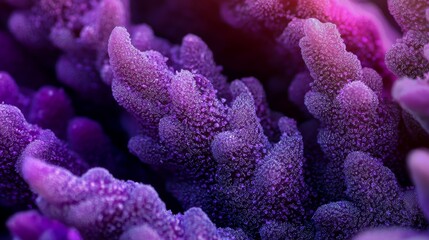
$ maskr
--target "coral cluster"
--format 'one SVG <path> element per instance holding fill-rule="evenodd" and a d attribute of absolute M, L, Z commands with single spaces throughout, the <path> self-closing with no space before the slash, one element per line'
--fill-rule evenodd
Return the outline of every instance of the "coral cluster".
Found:
<path fill-rule="evenodd" d="M 0 211 L 4 211 L 5 229 L 0 228 L 0 236 L 12 236 L 17 239 L 117 239 L 121 240 L 194 239 L 298 239 L 307 240 L 356 239 L 360 240 L 428 238 L 428 214 L 429 153 L 429 107 L 429 2 L 425 0 L 389 0 L 383 12 L 357 1 L 315 0 L 165 0 L 161 1 L 113 0 L 0 0 L 0 44 L 5 47 L 0 49 Z"/>

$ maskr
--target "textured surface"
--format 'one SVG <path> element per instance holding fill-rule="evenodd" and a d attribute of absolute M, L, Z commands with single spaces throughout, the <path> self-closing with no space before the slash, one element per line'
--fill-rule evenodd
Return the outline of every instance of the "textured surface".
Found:
<path fill-rule="evenodd" d="M 429 27 L 429 5 L 427 0 L 352 0 L 144 0 L 0 0 L 0 213 L 0 239 L 113 239 L 128 240 L 151 239 L 234 239 L 349 240 L 428 238 L 428 205 L 429 91 Z"/>

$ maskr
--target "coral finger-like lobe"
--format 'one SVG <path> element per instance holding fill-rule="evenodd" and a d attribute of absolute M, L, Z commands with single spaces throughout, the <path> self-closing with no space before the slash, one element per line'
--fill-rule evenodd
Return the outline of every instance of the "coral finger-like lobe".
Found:
<path fill-rule="evenodd" d="M 1 188 L 1 204 L 19 204 L 26 201 L 29 201 L 32 196 L 26 185 L 18 174 L 17 175 L 15 165 L 22 152 L 28 144 L 36 139 L 39 134 L 40 129 L 35 126 L 28 124 L 21 113 L 17 108 L 10 106 L 1 104 L 0 107 L 1 111 L 0 111 L 2 122 L 0 127 L 1 147 L 0 153 L 1 155 L 1 166 L 0 170 L 1 182 L 0 184 Z"/>
<path fill-rule="evenodd" d="M 225 1 L 221 3 L 221 11 L 223 19 L 234 27 L 243 30 L 253 32 L 258 38 L 269 39 L 264 42 L 272 42 L 277 39 L 280 46 L 272 55 L 285 54 L 293 59 L 291 69 L 299 70 L 301 60 L 297 57 L 296 50 L 299 40 L 302 36 L 302 26 L 301 21 L 306 19 L 313 18 L 325 23 L 329 22 L 336 25 L 341 36 L 344 39 L 347 49 L 358 57 L 364 67 L 369 67 L 377 70 L 378 73 L 382 75 L 388 85 L 392 80 L 392 76 L 387 69 L 384 60 L 384 54 L 386 50 L 386 46 L 383 41 L 384 37 L 377 17 L 367 13 L 367 9 L 349 1 L 345 2 L 325 0 L 321 1 L 309 0 L 298 0 L 290 1 L 272 0 L 268 1 L 252 0 L 236 0 L 234 1 Z"/>
<path fill-rule="evenodd" d="M 169 100 L 167 87 L 173 76 L 166 64 L 166 60 L 160 53 L 152 51 L 142 53 L 131 45 L 131 41 L 125 28 L 116 28 L 112 33 L 109 42 L 109 55 L 114 75 L 112 83 L 112 92 L 117 102 L 138 119 L 145 131 L 154 131 L 153 126 L 169 111 L 168 106 Z M 144 84 L 138 83 L 144 80 Z"/>
<path fill-rule="evenodd" d="M 11 234 L 16 239 L 118 239 L 122 240 L 195 239 L 229 240 L 266 239 L 328 240 L 333 239 L 398 239 L 428 238 L 428 218 L 429 154 L 423 148 L 429 148 L 429 2 L 425 0 L 352 1 L 322 0 L 167 0 L 157 1 L 113 0 L 0 0 L 0 213 L 15 214 L 6 222 Z M 370 2 L 382 7 L 382 13 L 370 6 Z M 154 186 L 137 183 L 143 179 Z M 4 237 L 4 229 L 0 227 L 0 238 Z"/>
<path fill-rule="evenodd" d="M 410 229 L 381 229 L 379 230 L 367 231 L 355 237 L 354 240 L 373 240 L 382 239 L 401 240 L 424 239 L 428 237 L 426 234 L 416 232 Z"/>
<path fill-rule="evenodd" d="M 304 163 L 302 139 L 293 120 L 275 117 L 268 109 L 264 93 L 261 86 L 256 79 L 248 78 L 235 81 L 228 87 L 211 57 L 211 53 L 200 39 L 193 36 L 185 36 L 174 66 L 186 69 L 173 72 L 169 69 L 163 56 L 156 52 L 150 51 L 142 52 L 132 46 L 128 33 L 123 28 L 116 28 L 112 33 L 109 44 L 110 60 L 114 75 L 112 89 L 118 102 L 134 115 L 140 123 L 144 123 L 143 134 L 132 138 L 129 143 L 130 150 L 143 161 L 173 174 L 168 183 L 168 188 L 179 200 L 185 208 L 200 206 L 219 224 L 224 224 L 226 220 L 230 222 L 230 226 L 242 228 L 249 233 L 255 235 L 265 220 L 291 221 L 302 222 L 306 217 L 303 205 L 308 195 L 308 190 L 303 178 L 303 167 Z M 133 105 L 139 102 L 152 106 L 148 109 L 141 105 Z M 269 140 L 278 138 L 281 134 L 279 143 L 273 143 Z M 206 56 L 202 61 L 197 56 Z"/>
<path fill-rule="evenodd" d="M 62 221 L 68 225 L 75 226 L 86 238 L 95 239 L 102 239 L 111 236 L 119 236 L 127 227 L 148 221 L 151 225 L 157 224 L 166 231 L 172 231 L 173 223 L 168 219 L 169 213 L 165 210 L 165 206 L 158 198 L 153 188 L 146 186 L 140 186 L 135 183 L 116 180 L 104 169 L 93 169 L 89 171 L 80 178 L 68 171 L 45 163 L 37 159 L 27 158 L 23 165 L 23 177 L 29 184 L 32 190 L 39 195 L 38 205 L 42 212 L 48 216 Z"/>
<path fill-rule="evenodd" d="M 205 43 L 198 37 L 194 35 L 188 35 L 183 38 L 181 46 L 178 50 L 172 49 L 173 53 L 177 51 L 176 56 L 173 55 L 173 60 L 177 63 L 177 68 L 181 69 L 185 69 L 202 75 L 209 79 L 217 91 L 220 98 L 224 98 L 230 100 L 231 96 L 228 86 L 226 77 L 221 74 L 222 67 L 216 65 L 213 58 L 213 54 Z"/>
<path fill-rule="evenodd" d="M 429 43 L 429 37 L 428 33 L 429 29 L 429 24 L 425 10 L 429 8 L 429 3 L 425 0 L 400 1 L 396 0 L 389 0 L 389 9 L 391 13 L 404 32 L 404 36 L 398 40 L 386 54 L 386 62 L 390 70 L 400 77 L 406 77 L 413 78 L 422 77 L 425 73 L 429 72 L 429 61 L 424 56 L 424 46 Z"/>
<path fill-rule="evenodd" d="M 80 177 L 74 175 L 68 170 L 52 165 L 32 157 L 28 157 L 24 161 L 22 168 L 23 176 L 34 192 L 38 195 L 37 204 L 43 214 L 48 217 L 59 221 L 77 229 L 85 239 L 104 239 L 108 238 L 135 239 L 141 239 L 146 236 L 150 239 L 222 239 L 223 232 L 216 228 L 201 209 L 194 208 L 190 209 L 183 214 L 173 215 L 166 207 L 152 187 L 134 182 L 117 180 L 106 170 L 101 168 L 93 168 Z M 234 230 L 228 230 L 234 237 Z M 240 236 L 238 230 L 236 236 Z"/>
<path fill-rule="evenodd" d="M 428 168 L 427 166 L 429 162 L 429 154 L 427 150 L 415 150 L 409 155 L 408 159 L 408 163 L 411 173 L 412 171 L 413 180 L 416 185 L 418 195 L 419 199 L 420 205 L 426 217 L 429 218 L 429 194 L 427 190 L 427 186 L 429 181 L 428 176 L 429 178 Z"/>
<path fill-rule="evenodd" d="M 74 110 L 70 99 L 63 89 L 49 86 L 45 86 L 41 88 L 36 92 L 26 89 L 20 89 L 14 79 L 8 74 L 4 72 L 0 72 L 0 101 L 6 104 L 17 106 L 22 111 L 26 118 L 30 123 L 35 124 L 42 128 L 52 130 L 59 138 L 65 138 L 66 130 L 68 122 L 74 115 Z"/>
<path fill-rule="evenodd" d="M 342 173 L 343 163 L 349 153 L 353 151 L 363 151 L 382 159 L 389 167 L 393 167 L 396 171 L 400 171 L 400 157 L 394 153 L 398 151 L 400 130 L 399 132 L 400 117 L 398 107 L 387 99 L 382 96 L 381 89 L 382 83 L 381 78 L 374 70 L 362 67 L 356 56 L 346 50 L 345 46 L 335 26 L 329 23 L 322 23 L 315 19 L 308 19 L 305 25 L 305 37 L 301 39 L 300 44 L 304 60 L 314 80 L 310 85 L 311 90 L 305 95 L 305 104 L 312 115 L 322 123 L 318 135 L 317 140 L 322 150 L 330 161 L 327 166 L 326 175 L 326 194 L 333 196 L 341 196 L 345 189 Z"/>
<path fill-rule="evenodd" d="M 1 125 L 0 137 L 1 147 L 0 146 L 1 162 L 1 204 L 12 205 L 28 204 L 33 197 L 27 186 L 20 176 L 20 167 L 22 156 L 34 156 L 43 157 L 49 162 L 65 167 L 78 174 L 83 172 L 87 167 L 86 162 L 80 158 L 77 154 L 69 150 L 65 143 L 61 142 L 50 130 L 43 130 L 37 126 L 28 123 L 18 108 L 10 105 L 0 104 L 0 118 L 3 121 Z"/>
<path fill-rule="evenodd" d="M 408 166 L 412 175 L 413 180 L 414 184 L 415 182 L 418 201 L 420 208 L 423 212 L 423 213 L 427 220 L 429 216 L 429 194 L 427 189 L 429 182 L 429 152 L 425 149 L 419 149 L 411 152 L 408 157 Z M 386 239 L 408 240 L 415 239 L 425 239 L 429 237 L 427 231 L 423 232 L 408 228 L 404 228 L 392 227 L 393 228 L 375 229 L 369 230 L 362 233 L 355 237 L 354 239 L 359 240 Z M 404 196 L 405 201 L 407 198 L 407 193 Z M 409 205 L 409 201 L 408 206 L 415 205 L 413 204 Z"/>
<path fill-rule="evenodd" d="M 418 209 L 410 207 L 414 205 L 416 198 L 411 196 L 405 191 L 401 190 L 393 173 L 378 160 L 373 158 L 367 154 L 360 152 L 352 152 L 348 156 L 344 164 L 345 181 L 347 186 L 346 194 L 350 201 L 344 201 L 332 203 L 319 207 L 313 217 L 316 227 L 316 239 L 349 239 L 356 234 L 367 228 L 395 226 L 410 227 L 414 226 L 417 222 L 423 222 L 421 213 Z"/>
<path fill-rule="evenodd" d="M 429 71 L 429 62 L 423 55 L 423 46 L 429 43 L 429 38 L 427 33 L 420 32 L 413 30 L 409 30 L 411 31 L 406 32 L 403 38 L 399 39 L 386 55 L 386 59 L 387 65 L 391 71 L 395 73 L 398 77 L 408 77 L 413 78 L 422 77 L 425 73 Z"/>
<path fill-rule="evenodd" d="M 99 123 L 91 119 L 83 117 L 75 117 L 69 121 L 67 128 L 67 135 L 66 140 L 68 148 L 72 151 L 76 153 L 86 161 L 91 166 L 101 166 L 110 169 L 116 173 L 124 168 L 119 165 L 125 163 L 125 158 L 123 153 L 116 148 Z"/>
<path fill-rule="evenodd" d="M 397 23 L 399 24 L 403 31 L 415 30 L 422 31 L 428 31 L 429 27 L 426 21 L 426 10 L 428 7 L 427 1 L 423 0 L 413 0 L 407 1 L 393 0 L 389 0 L 389 11 L 394 17 Z"/>

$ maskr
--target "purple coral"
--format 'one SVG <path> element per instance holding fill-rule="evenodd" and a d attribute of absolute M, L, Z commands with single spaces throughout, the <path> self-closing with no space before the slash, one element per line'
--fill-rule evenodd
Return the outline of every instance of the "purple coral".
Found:
<path fill-rule="evenodd" d="M 382 96 L 382 79 L 375 71 L 369 68 L 362 68 L 360 63 L 356 56 L 346 50 L 335 25 L 328 23 L 324 24 L 315 19 L 311 19 L 306 21 L 305 30 L 305 37 L 301 39 L 300 44 L 304 60 L 314 81 L 310 85 L 311 89 L 305 96 L 305 104 L 312 115 L 322 123 L 318 135 L 317 140 L 322 150 L 330 161 L 327 166 L 325 178 L 326 184 L 326 192 L 331 199 L 340 196 L 344 193 L 345 187 L 342 170 L 344 161 L 349 153 L 355 151 L 362 151 L 371 154 L 391 166 L 398 164 L 399 126 L 400 117 L 398 107 Z"/>
<path fill-rule="evenodd" d="M 222 239 L 223 232 L 215 227 L 204 213 L 199 209 L 194 208 L 190 209 L 183 215 L 175 215 L 166 209 L 165 205 L 159 198 L 155 190 L 149 186 L 130 181 L 121 181 L 114 178 L 107 170 L 100 168 L 92 168 L 81 177 L 76 176 L 65 169 L 51 165 L 32 157 L 28 157 L 24 161 L 22 169 L 24 179 L 38 196 L 37 204 L 41 212 L 46 216 L 53 219 L 57 219 L 64 223 L 77 229 L 85 239 L 103 239 L 110 238 L 133 239 L 145 237 L 152 239 L 193 239 L 200 237 L 207 239 Z M 48 229 L 56 229 L 62 226 L 55 226 L 55 220 L 45 219 L 54 226 L 47 226 Z M 9 228 L 14 229 L 16 220 L 11 218 Z M 244 235 L 237 230 L 236 236 Z M 228 230 L 234 236 L 234 230 Z M 37 236 L 37 232 L 28 234 L 34 234 L 33 237 Z"/>
<path fill-rule="evenodd" d="M 21 180 L 20 166 L 22 159 L 28 156 L 40 157 L 49 162 L 66 168 L 79 175 L 91 165 L 112 165 L 120 161 L 120 153 L 114 153 L 114 149 L 98 123 L 86 118 L 73 118 L 74 110 L 71 105 L 71 101 L 62 89 L 47 86 L 34 93 L 21 93 L 13 79 L 7 73 L 0 73 L 0 83 L 1 89 L 0 98 L 3 103 L 0 106 L 0 113 L 2 121 L 0 135 L 0 153 L 2 166 L 0 175 L 1 203 L 7 205 L 13 205 L 30 204 L 33 197 L 27 185 Z M 58 137 L 69 140 L 67 142 L 61 141 Z"/>
<path fill-rule="evenodd" d="M 45 86 L 41 88 L 36 92 L 26 89 L 21 90 L 9 74 L 4 72 L 0 72 L 0 88 L 2 89 L 0 93 L 0 101 L 6 104 L 14 105 L 20 109 L 31 123 L 39 125 L 42 128 L 50 129 L 59 137 L 64 138 L 65 136 L 68 122 L 74 115 L 74 110 L 72 106 L 71 100 L 65 93 L 63 89 L 61 89 L 49 86 Z"/>
<path fill-rule="evenodd" d="M 183 70 L 175 73 L 171 72 L 163 56 L 153 51 L 141 52 L 132 46 L 128 34 L 124 29 L 118 28 L 113 31 L 109 44 L 109 54 L 114 75 L 112 89 L 116 100 L 138 119 L 147 133 L 131 139 L 129 144 L 130 150 L 145 162 L 172 172 L 174 177 L 169 180 L 169 188 L 185 207 L 200 206 L 216 221 L 221 223 L 227 219 L 233 226 L 247 229 L 254 233 L 266 219 L 282 221 L 305 219 L 303 204 L 309 194 L 303 178 L 303 155 L 302 140 L 293 120 L 280 117 L 278 130 L 282 136 L 277 144 L 270 143 L 268 138 L 264 133 L 264 123 L 266 132 L 270 133 L 274 119 L 270 117 L 263 98 L 254 98 L 251 93 L 261 95 L 260 88 L 253 79 L 232 82 L 229 90 L 234 98 L 229 107 L 227 100 L 218 95 L 214 85 L 226 90 L 224 79 L 201 67 L 193 73 Z M 210 57 L 206 47 L 201 48 L 193 47 L 194 54 L 180 54 L 182 61 L 176 61 L 181 65 L 191 61 L 196 56 L 202 55 Z M 212 60 L 203 62 L 205 67 L 215 66 Z M 192 44 L 203 46 L 200 39 L 194 38 Z M 192 193 L 195 188 L 199 189 L 199 195 Z M 185 38 L 184 44 L 190 44 L 189 38 Z M 136 106 L 136 98 L 142 104 Z M 259 209 L 251 209 L 257 203 Z M 259 122 L 258 113 L 264 121 Z M 247 206 L 242 210 L 237 206 Z"/>
<path fill-rule="evenodd" d="M 390 238 L 394 239 L 427 238 L 428 217 L 426 186 L 428 153 L 424 150 L 411 150 L 429 147 L 428 28 L 429 6 L 426 0 L 375 2 L 384 12 L 377 11 L 363 1 L 307 0 L 164 0 L 160 1 L 114 0 L 0 0 L 0 165 L 0 207 L 11 236 L 21 239 L 185 239 L 373 239 Z M 8 234 L 0 226 L 0 238 Z M 408 154 L 410 173 L 405 168 Z"/>
<path fill-rule="evenodd" d="M 349 201 L 343 201 L 331 203 L 321 206 L 316 212 L 313 217 L 317 231 L 316 239 L 349 239 L 357 233 L 364 229 L 385 226 L 401 226 L 405 227 L 418 226 L 424 222 L 421 215 L 420 210 L 416 207 L 414 193 L 401 190 L 393 173 L 387 168 L 383 166 L 380 160 L 373 158 L 367 154 L 360 152 L 352 152 L 347 157 L 344 164 L 344 168 L 345 182 L 347 187 L 346 192 Z"/>
<path fill-rule="evenodd" d="M 57 239 L 76 240 L 80 240 L 82 239 L 80 235 L 77 230 L 63 225 L 60 221 L 53 220 L 41 215 L 35 211 L 24 212 L 18 213 L 13 216 L 8 220 L 7 225 L 10 230 L 14 236 L 20 239 L 26 240 L 35 239 Z"/>
<path fill-rule="evenodd" d="M 64 143 L 57 139 L 53 133 L 49 130 L 43 130 L 37 126 L 27 123 L 24 117 L 18 108 L 9 105 L 1 104 L 0 109 L 1 118 L 3 122 L 1 126 L 1 146 L 0 150 L 2 167 L 1 168 L 1 202 L 8 205 L 23 204 L 28 204 L 32 197 L 27 185 L 23 181 L 19 174 L 21 160 L 23 156 L 45 157 L 46 161 L 66 167 L 76 173 L 80 173 L 87 168 L 87 164 L 77 155 L 69 150 Z"/>
<path fill-rule="evenodd" d="M 107 88 L 101 80 L 104 76 L 105 81 L 109 81 L 107 70 L 106 53 L 107 41 L 111 31 L 115 26 L 128 24 L 128 16 L 125 9 L 129 5 L 126 0 L 100 0 L 88 1 L 63 0 L 61 1 L 42 1 L 28 2 L 23 9 L 14 12 L 11 16 L 9 22 L 9 29 L 19 41 L 33 49 L 45 51 L 54 47 L 61 49 L 63 55 L 57 60 L 56 69 L 58 79 L 66 85 L 72 88 L 87 98 L 100 102 L 108 96 Z M 102 95 L 97 97 L 93 94 Z"/>
<path fill-rule="evenodd" d="M 347 50 L 352 52 L 357 55 L 363 66 L 375 69 L 385 78 L 385 82 L 389 85 L 392 77 L 388 72 L 383 59 L 386 46 L 383 42 L 382 35 L 377 18 L 365 12 L 365 8 L 354 5 L 351 1 L 346 4 L 336 1 L 322 0 L 324 1 L 304 0 L 294 0 L 290 1 L 272 0 L 268 1 L 254 0 L 237 0 L 233 1 L 225 1 L 221 6 L 222 13 L 225 20 L 234 27 L 253 32 L 260 38 L 268 38 L 270 41 L 277 40 L 281 50 L 271 53 L 274 55 L 284 52 L 282 51 L 290 52 L 288 56 L 293 57 L 301 57 L 296 55 L 295 50 L 299 40 L 302 36 L 302 20 L 311 18 L 315 18 L 323 22 L 330 22 L 336 25 L 347 47 Z M 299 64 L 301 60 L 297 59 L 293 64 Z"/>
<path fill-rule="evenodd" d="M 427 97 L 429 93 L 429 82 L 426 80 L 416 80 L 404 79 L 397 82 L 394 87 L 392 95 L 400 104 L 403 109 L 412 114 L 412 115 L 421 125 L 429 133 L 429 101 Z"/>
<path fill-rule="evenodd" d="M 429 72 L 429 61 L 423 56 L 423 46 L 429 43 L 429 38 L 428 34 L 429 28 L 429 24 L 426 19 L 427 15 L 427 10 L 429 7 L 429 3 L 425 0 L 415 0 L 407 1 L 389 0 L 389 10 L 395 18 L 404 33 L 404 36 L 396 42 L 386 55 L 386 62 L 390 70 L 400 77 L 408 77 L 412 78 L 421 77 L 427 72 Z"/>
<path fill-rule="evenodd" d="M 413 177 L 413 180 L 416 185 L 417 194 L 418 196 L 419 204 L 427 220 L 428 216 L 428 202 L 429 198 L 428 197 L 427 187 L 429 174 L 428 173 L 428 169 L 429 153 L 425 150 L 414 150 L 408 157 L 408 165 Z M 423 239 L 428 238 L 428 234 L 423 232 L 418 232 L 414 230 L 402 228 L 398 228 L 394 229 L 374 230 L 363 233 L 356 237 L 356 240 L 368 240 L 375 239 L 388 238 L 402 240 L 417 238 L 421 238 Z"/>

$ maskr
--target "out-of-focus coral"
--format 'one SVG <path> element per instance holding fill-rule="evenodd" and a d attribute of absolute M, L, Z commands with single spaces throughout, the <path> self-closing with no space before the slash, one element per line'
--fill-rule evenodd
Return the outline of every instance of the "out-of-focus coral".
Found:
<path fill-rule="evenodd" d="M 383 229 L 368 231 L 364 233 L 360 234 L 354 238 L 352 239 L 357 240 L 376 240 L 381 239 L 402 240 L 424 239 L 425 239 L 429 236 L 428 235 L 424 233 L 418 232 L 408 229 L 397 229 L 393 228 L 395 229 Z"/>
<path fill-rule="evenodd" d="M 8 220 L 7 225 L 13 235 L 18 238 L 23 240 L 38 239 L 53 239 L 76 240 L 81 240 L 82 238 L 76 229 L 70 228 L 64 225 L 60 221 L 53 220 L 41 215 L 34 210 L 30 211 L 17 213 Z"/>
<path fill-rule="evenodd" d="M 36 125 L 43 129 L 50 129 L 57 137 L 66 141 L 70 149 L 76 152 L 92 166 L 101 165 L 105 167 L 114 165 L 121 159 L 121 154 L 112 145 L 110 140 L 105 134 L 100 124 L 88 118 L 75 116 L 71 100 L 65 93 L 63 89 L 50 86 L 44 86 L 35 92 L 28 88 L 20 89 L 15 81 L 14 81 L 8 73 L 0 72 L 0 102 L 18 107 L 21 111 L 29 123 Z"/>
<path fill-rule="evenodd" d="M 0 102 L 18 107 L 26 117 L 29 122 L 37 125 L 42 128 L 52 130 L 59 138 L 65 138 L 68 123 L 74 115 L 74 110 L 72 106 L 71 100 L 62 89 L 49 86 L 44 86 L 36 92 L 34 92 L 29 89 L 20 89 L 15 81 L 11 77 L 10 75 L 4 72 L 0 72 Z"/>
<path fill-rule="evenodd" d="M 83 158 L 91 166 L 100 166 L 108 168 L 115 172 L 121 168 L 119 164 L 123 163 L 124 157 L 122 153 L 113 145 L 110 138 L 106 134 L 99 123 L 91 119 L 83 117 L 74 117 L 68 124 L 66 142 L 69 148 Z"/>
<path fill-rule="evenodd" d="M 240 231 L 229 229 L 218 229 L 199 208 L 191 208 L 183 214 L 174 215 L 171 211 L 167 210 L 165 205 L 159 198 L 154 189 L 150 186 L 130 181 L 121 181 L 114 178 L 107 170 L 100 168 L 92 168 L 80 177 L 74 175 L 68 170 L 47 163 L 36 158 L 28 157 L 23 160 L 22 172 L 23 177 L 37 195 L 37 204 L 40 210 L 46 217 L 29 213 L 23 213 L 9 220 L 8 226 L 17 237 L 24 233 L 33 238 L 51 232 L 62 234 L 66 233 L 70 239 L 79 239 L 77 233 L 69 230 L 57 221 L 77 229 L 85 239 L 215 239 L 246 239 L 245 235 Z M 24 224 L 19 224 L 32 217 L 40 221 L 41 228 L 36 230 L 30 229 Z"/>
<path fill-rule="evenodd" d="M 9 73 L 16 78 L 21 85 L 29 87 L 39 87 L 47 80 L 40 68 L 42 67 L 36 62 L 31 60 L 35 59 L 27 56 L 24 48 L 18 44 L 16 40 L 8 33 L 0 30 L 0 46 L 2 46 L 0 49 L 0 71 L 5 71 Z"/>
<path fill-rule="evenodd" d="M 429 96 L 429 79 L 420 79 L 416 80 L 406 79 L 402 79 L 397 82 L 394 86 L 392 94 L 395 100 L 399 102 L 399 103 L 403 109 L 411 114 L 421 125 L 429 134 L 429 98 L 426 96 Z"/>
<path fill-rule="evenodd" d="M 24 156 L 44 157 L 48 162 L 64 167 L 79 175 L 90 166 L 117 166 L 118 162 L 122 159 L 122 155 L 115 149 L 99 124 L 87 118 L 79 117 L 73 118 L 74 112 L 69 99 L 62 89 L 46 86 L 34 93 L 26 88 L 22 92 L 12 78 L 7 73 L 0 73 L 0 96 L 1 106 L 0 113 L 2 121 L 0 134 L 1 184 L 1 205 L 13 205 L 30 204 L 33 196 L 20 176 L 20 161 Z M 57 138 L 62 137 L 64 142 Z"/>
<path fill-rule="evenodd" d="M 108 88 L 101 80 L 109 81 L 109 75 L 107 63 L 107 41 L 111 31 L 116 26 L 123 26 L 128 24 L 127 0 L 96 0 L 86 1 L 72 0 L 50 1 L 27 1 L 23 5 L 21 1 L 7 0 L 10 4 L 18 8 L 11 16 L 9 20 L 9 29 L 18 40 L 29 47 L 38 50 L 46 51 L 55 47 L 61 50 L 62 54 L 56 63 L 56 71 L 59 80 L 85 97 L 95 101 L 103 101 L 109 95 Z"/>

